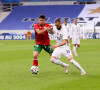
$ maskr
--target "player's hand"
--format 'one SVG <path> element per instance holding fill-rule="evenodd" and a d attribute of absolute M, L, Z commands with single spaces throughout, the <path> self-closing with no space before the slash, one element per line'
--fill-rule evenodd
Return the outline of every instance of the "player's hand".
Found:
<path fill-rule="evenodd" d="M 56 45 L 51 45 L 51 48 L 54 49 L 58 46 Z"/>
<path fill-rule="evenodd" d="M 47 30 L 46 26 L 44 29 L 45 30 Z"/>
<path fill-rule="evenodd" d="M 83 39 L 83 37 L 80 37 L 80 39 Z"/>
<path fill-rule="evenodd" d="M 83 39 L 83 37 L 80 38 Z"/>
<path fill-rule="evenodd" d="M 48 32 L 52 30 L 52 27 L 47 27 L 47 30 Z"/>

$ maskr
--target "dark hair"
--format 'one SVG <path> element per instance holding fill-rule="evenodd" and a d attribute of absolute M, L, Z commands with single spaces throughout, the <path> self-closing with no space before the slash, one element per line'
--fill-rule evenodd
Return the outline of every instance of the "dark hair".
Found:
<path fill-rule="evenodd" d="M 67 20 L 63 21 L 66 22 L 67 22 Z"/>
<path fill-rule="evenodd" d="M 78 18 L 74 18 L 74 20 L 78 20 Z"/>
<path fill-rule="evenodd" d="M 55 23 L 60 22 L 62 21 L 60 19 L 56 19 L 55 22 Z"/>
<path fill-rule="evenodd" d="M 45 19 L 45 15 L 40 15 L 39 18 Z"/>

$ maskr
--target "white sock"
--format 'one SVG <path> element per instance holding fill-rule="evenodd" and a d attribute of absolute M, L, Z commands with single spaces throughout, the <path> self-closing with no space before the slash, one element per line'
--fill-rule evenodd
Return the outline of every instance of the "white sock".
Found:
<path fill-rule="evenodd" d="M 82 72 L 84 71 L 82 67 L 80 66 L 78 62 L 77 62 L 73 59 L 69 61 Z"/>
<path fill-rule="evenodd" d="M 78 46 L 76 44 L 76 49 L 78 49 Z"/>
<path fill-rule="evenodd" d="M 56 63 L 54 64 L 60 65 L 65 67 L 69 64 L 64 63 L 57 59 L 53 58 L 51 58 L 51 62 Z"/>
<path fill-rule="evenodd" d="M 73 48 L 74 54 L 76 54 L 76 47 L 74 45 Z"/>

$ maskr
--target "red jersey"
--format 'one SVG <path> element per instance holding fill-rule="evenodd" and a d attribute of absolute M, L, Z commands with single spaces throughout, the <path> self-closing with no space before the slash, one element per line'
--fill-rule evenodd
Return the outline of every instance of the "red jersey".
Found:
<path fill-rule="evenodd" d="M 36 44 L 43 45 L 50 45 L 50 41 L 48 33 L 48 31 L 43 32 L 45 33 L 39 34 L 35 31 L 37 29 L 41 30 L 45 28 L 46 27 L 52 27 L 52 26 L 46 23 L 42 26 L 41 27 L 38 23 L 34 25 L 35 36 L 36 38 Z"/>

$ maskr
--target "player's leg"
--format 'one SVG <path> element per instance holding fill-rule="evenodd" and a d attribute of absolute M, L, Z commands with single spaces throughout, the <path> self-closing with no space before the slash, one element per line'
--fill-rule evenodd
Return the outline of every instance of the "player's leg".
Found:
<path fill-rule="evenodd" d="M 38 70 L 38 56 L 42 49 L 42 45 L 38 45 L 36 43 L 34 47 L 33 58 L 33 65 L 30 70 L 31 70 L 32 74 L 38 74 L 36 73 L 38 72 L 34 73 L 32 69 L 35 68 L 36 69 L 37 68 Z"/>
<path fill-rule="evenodd" d="M 67 57 L 70 62 L 71 63 L 80 70 L 82 75 L 85 75 L 86 73 L 83 69 L 79 64 L 79 63 L 74 60 L 72 54 L 71 49 L 70 51 L 70 47 L 66 49 L 67 50 L 63 52 L 65 53 L 63 53 L 65 57 Z"/>
<path fill-rule="evenodd" d="M 80 46 L 80 39 L 78 37 L 76 40 L 76 51 Z M 75 55 L 76 56 L 78 56 L 77 52 Z"/>
<path fill-rule="evenodd" d="M 76 38 L 74 36 L 72 39 L 73 49 L 74 50 L 72 50 L 74 55 L 77 55 L 76 50 Z"/>
<path fill-rule="evenodd" d="M 35 44 L 34 48 L 33 57 L 33 64 L 34 66 L 38 66 L 38 56 L 42 49 L 42 46 L 40 45 Z"/>
<path fill-rule="evenodd" d="M 47 52 L 50 54 L 51 58 L 50 60 L 53 63 L 57 64 L 57 65 L 60 65 L 63 66 L 67 68 L 69 67 L 69 65 L 60 61 L 59 59 L 61 57 L 61 53 L 59 51 L 62 51 L 57 48 L 55 49 L 54 52 L 53 52 L 53 49 L 52 50 L 50 45 L 46 45 L 43 48 Z M 56 55 L 51 53 L 56 53 Z M 57 52 L 57 53 L 56 52 Z M 52 56 L 51 55 L 52 55 Z"/>
<path fill-rule="evenodd" d="M 76 44 L 77 42 L 76 48 L 77 50 L 80 46 L 80 38 L 77 38 Z"/>
<path fill-rule="evenodd" d="M 76 47 L 77 50 L 80 46 L 80 44 L 77 44 Z"/>
<path fill-rule="evenodd" d="M 53 50 L 50 45 L 45 45 L 43 48 L 44 50 L 50 54 L 50 57 L 52 55 L 53 51 Z M 51 62 L 55 63 L 56 64 L 60 64 L 60 62 L 61 61 L 57 60 L 57 58 L 53 56 L 51 58 Z M 56 59 L 57 61 L 55 61 Z M 55 48 L 55 50 L 56 50 L 56 49 Z M 59 54 L 59 56 L 60 56 L 60 55 Z M 53 61 L 53 59 L 54 59 L 54 60 Z"/>
<path fill-rule="evenodd" d="M 70 62 L 71 63 L 81 71 L 81 75 L 85 75 L 86 73 L 82 67 L 81 67 L 79 63 L 74 60 L 72 56 L 71 58 L 68 58 L 68 59 Z"/>
<path fill-rule="evenodd" d="M 60 65 L 64 67 L 68 66 L 68 64 L 64 63 L 54 56 L 53 57 L 52 55 L 50 60 L 53 64 L 54 63 L 58 65 Z"/>
<path fill-rule="evenodd" d="M 34 66 L 38 66 L 38 58 L 37 60 L 39 53 L 38 51 L 34 51 L 33 54 L 33 64 Z"/>
<path fill-rule="evenodd" d="M 44 45 L 43 48 L 46 52 L 50 54 L 50 57 L 52 55 L 53 51 L 53 50 L 50 45 Z"/>
<path fill-rule="evenodd" d="M 76 49 L 77 45 L 78 44 L 73 44 L 73 54 L 76 56 L 78 56 L 76 51 L 77 47 Z"/>
<path fill-rule="evenodd" d="M 62 53 L 60 52 L 63 50 L 56 48 L 52 54 L 50 61 L 55 64 L 60 65 L 64 67 L 65 67 L 66 71 L 67 74 L 68 70 L 69 64 L 64 63 L 58 59 L 60 58 Z"/>

